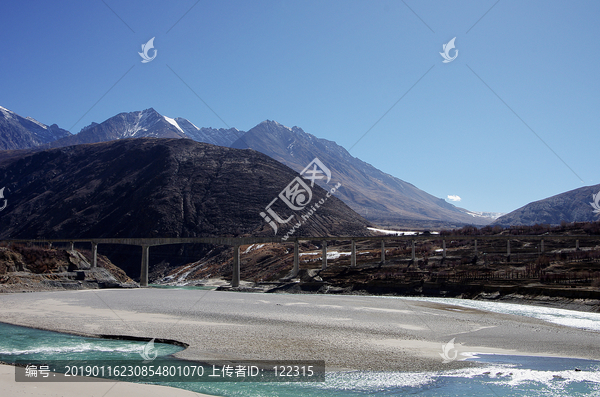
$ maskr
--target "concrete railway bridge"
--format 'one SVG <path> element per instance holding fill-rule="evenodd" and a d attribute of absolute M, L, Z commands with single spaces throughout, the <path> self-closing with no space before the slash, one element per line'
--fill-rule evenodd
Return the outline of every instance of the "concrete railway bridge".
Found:
<path fill-rule="evenodd" d="M 574 248 L 579 249 L 579 242 L 592 240 L 600 241 L 600 235 L 596 236 L 583 235 L 579 236 L 537 235 L 480 235 L 476 236 L 460 235 L 445 235 L 429 234 L 425 235 L 393 235 L 360 237 L 344 236 L 334 237 L 330 236 L 318 237 L 298 237 L 284 241 L 280 238 L 274 237 L 211 237 L 189 238 L 109 238 L 87 239 L 22 239 L 0 240 L 1 243 L 10 244 L 24 243 L 47 244 L 51 247 L 54 244 L 69 244 L 72 251 L 75 243 L 84 243 L 91 244 L 92 258 L 92 267 L 97 267 L 97 248 L 99 244 L 116 244 L 140 246 L 142 250 L 140 281 L 140 286 L 146 287 L 148 283 L 149 248 L 155 246 L 181 244 L 205 244 L 233 246 L 233 273 L 231 283 L 231 287 L 238 287 L 240 282 L 240 246 L 254 244 L 274 243 L 283 244 L 294 244 L 294 257 L 291 277 L 295 277 L 299 271 L 299 242 L 304 241 L 320 241 L 322 245 L 322 269 L 325 270 L 327 266 L 327 241 L 351 241 L 351 266 L 356 266 L 356 246 L 358 242 L 380 241 L 381 247 L 381 262 L 385 262 L 386 253 L 385 246 L 386 242 L 394 242 L 403 241 L 412 243 L 411 259 L 416 260 L 415 249 L 417 241 L 442 241 L 442 256 L 446 258 L 446 241 L 474 241 L 474 251 L 477 256 L 477 240 L 506 240 L 506 253 L 509 258 L 511 254 L 511 240 L 539 241 L 540 252 L 544 253 L 544 241 L 551 240 L 569 240 L 574 242 Z"/>

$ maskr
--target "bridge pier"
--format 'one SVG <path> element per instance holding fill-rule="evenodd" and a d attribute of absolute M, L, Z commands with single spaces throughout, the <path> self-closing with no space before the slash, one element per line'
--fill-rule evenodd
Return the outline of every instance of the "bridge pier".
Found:
<path fill-rule="evenodd" d="M 510 262 L 510 257 L 511 253 L 510 248 L 510 240 L 507 240 L 507 262 Z"/>
<path fill-rule="evenodd" d="M 355 240 L 351 240 L 351 267 L 356 267 L 356 244 Z"/>
<path fill-rule="evenodd" d="M 291 276 L 292 278 L 297 276 L 299 272 L 299 243 L 297 239 L 294 243 L 294 257 L 293 268 Z"/>
<path fill-rule="evenodd" d="M 92 268 L 96 268 L 97 266 L 97 246 L 98 244 L 94 242 L 91 243 L 92 247 Z"/>
<path fill-rule="evenodd" d="M 541 252 L 543 255 L 544 251 L 544 241 L 545 240 L 541 239 Z"/>
<path fill-rule="evenodd" d="M 326 270 L 327 266 L 327 241 L 322 241 L 322 270 Z"/>
<path fill-rule="evenodd" d="M 231 287 L 239 287 L 240 281 L 240 246 L 238 245 L 234 245 L 233 248 L 233 269 L 232 276 Z"/>
<path fill-rule="evenodd" d="M 576 251 L 579 251 L 580 250 L 579 245 L 579 240 L 576 240 Z"/>
<path fill-rule="evenodd" d="M 474 251 L 476 257 L 478 255 L 477 240 L 476 238 L 474 241 Z"/>
<path fill-rule="evenodd" d="M 385 240 L 381 240 L 381 263 L 384 264 L 386 259 L 385 250 Z"/>
<path fill-rule="evenodd" d="M 415 240 L 412 240 L 412 247 L 411 260 L 414 261 L 415 261 L 416 257 L 415 252 Z"/>
<path fill-rule="evenodd" d="M 148 278 L 149 256 L 149 246 L 147 245 L 142 245 L 142 261 L 141 265 L 140 286 L 143 287 L 147 287 L 148 285 Z"/>
<path fill-rule="evenodd" d="M 74 243 L 72 240 L 70 243 L 70 251 L 74 251 Z"/>
<path fill-rule="evenodd" d="M 446 243 L 445 239 L 443 240 L 442 241 L 442 247 L 443 251 L 442 256 L 445 260 L 446 256 Z"/>

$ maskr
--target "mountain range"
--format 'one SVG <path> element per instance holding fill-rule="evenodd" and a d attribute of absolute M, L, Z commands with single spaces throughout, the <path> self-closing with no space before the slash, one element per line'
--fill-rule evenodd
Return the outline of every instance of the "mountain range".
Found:
<path fill-rule="evenodd" d="M 411 184 L 381 171 L 369 164 L 349 154 L 344 148 L 329 140 L 317 138 L 298 127 L 289 128 L 275 121 L 267 120 L 246 132 L 234 128 L 226 129 L 199 128 L 186 119 L 166 117 L 151 108 L 146 110 L 118 114 L 99 124 L 93 123 L 74 135 L 67 132 L 53 140 L 48 139 L 36 145 L 24 145 L 10 149 L 24 149 L 34 147 L 38 150 L 140 137 L 171 138 L 186 138 L 219 146 L 257 150 L 299 172 L 303 170 L 315 157 L 321 160 L 341 182 L 342 186 L 336 194 L 351 208 L 368 220 L 382 226 L 393 228 L 430 228 L 457 227 L 464 224 L 485 225 L 493 221 L 498 215 L 472 212 L 455 206 L 423 191 Z"/>
<path fill-rule="evenodd" d="M 149 137 L 160 138 L 187 138 L 199 142 L 209 143 L 215 145 L 229 147 L 231 143 L 244 133 L 234 128 L 226 129 L 198 128 L 188 120 L 181 118 L 171 118 L 161 115 L 152 108 L 147 110 L 119 114 L 99 124 L 95 123 L 83 128 L 78 134 L 67 136 L 48 143 L 44 148 L 62 147 L 88 143 L 104 142 L 114 140 L 129 138 Z"/>

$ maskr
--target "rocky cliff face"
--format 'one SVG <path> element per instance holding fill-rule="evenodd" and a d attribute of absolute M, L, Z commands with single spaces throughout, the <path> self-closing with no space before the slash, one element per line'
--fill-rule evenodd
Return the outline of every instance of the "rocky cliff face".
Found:
<path fill-rule="evenodd" d="M 105 256 L 99 256 L 97 261 L 98 267 L 92 268 L 90 263 L 91 253 L 86 251 L 87 257 L 77 250 L 55 249 L 49 247 L 31 246 L 16 244 L 9 247 L 0 247 L 0 292 L 30 292 L 34 291 L 109 288 L 134 288 L 139 286 L 126 275 L 124 271 L 114 265 Z"/>

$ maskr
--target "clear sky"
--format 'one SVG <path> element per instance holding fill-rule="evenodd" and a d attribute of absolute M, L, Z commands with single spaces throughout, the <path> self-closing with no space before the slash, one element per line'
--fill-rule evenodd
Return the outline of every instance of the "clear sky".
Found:
<path fill-rule="evenodd" d="M 126 0 L 51 1 L 5 0 L 0 7 L 0 105 L 26 116 L 76 132 L 92 122 L 101 122 L 119 113 L 152 108 L 169 117 L 185 117 L 200 127 L 234 127 L 245 131 L 268 118 L 336 142 L 357 157 L 436 196 L 458 196 L 463 200 L 454 203 L 469 210 L 508 212 L 536 200 L 587 185 L 600 184 L 600 110 L 599 1 L 499 0 L 456 1 L 376 0 L 231 1 L 227 0 L 132 1 Z M 154 36 L 155 60 L 142 64 L 141 46 Z M 458 55 L 452 62 L 443 63 L 442 46 L 453 38 Z"/>

